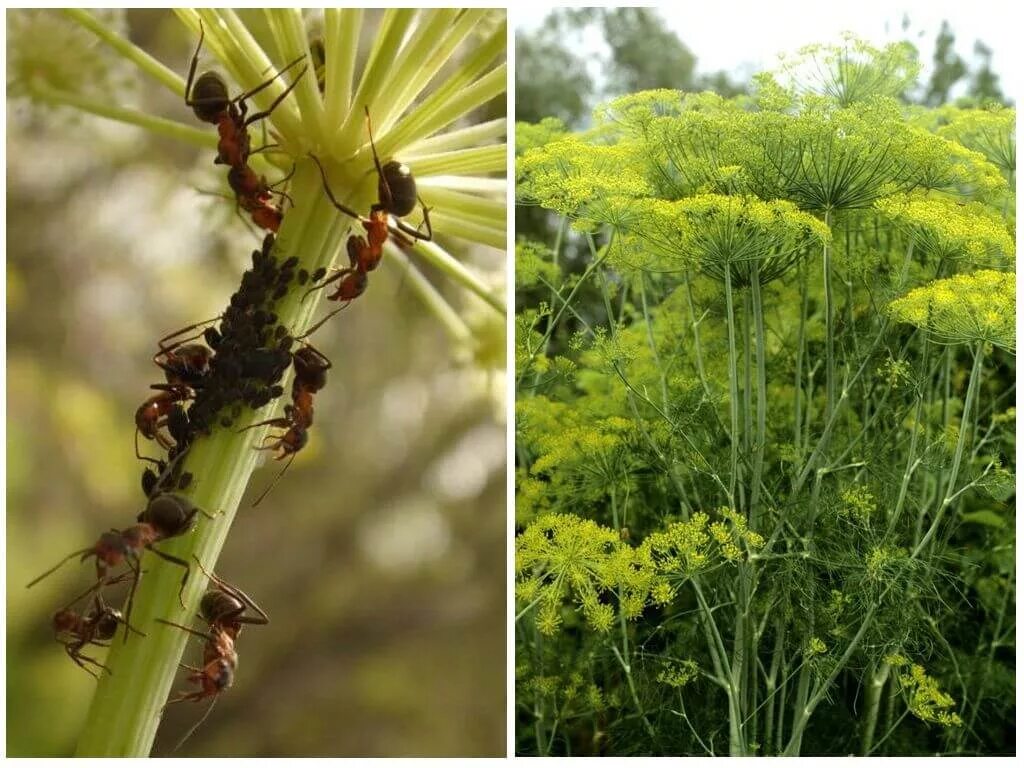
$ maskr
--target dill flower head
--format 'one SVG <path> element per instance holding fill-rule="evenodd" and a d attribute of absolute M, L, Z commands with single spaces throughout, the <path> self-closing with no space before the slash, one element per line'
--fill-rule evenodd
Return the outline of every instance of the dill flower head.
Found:
<path fill-rule="evenodd" d="M 571 598 L 589 626 L 599 632 L 607 632 L 613 627 L 617 608 L 620 615 L 629 620 L 639 617 L 653 589 L 661 584 L 652 561 L 641 552 L 622 542 L 618 532 L 590 520 L 567 514 L 545 514 L 528 526 L 516 539 L 516 598 L 522 604 L 536 606 L 536 625 L 542 634 L 555 634 L 561 625 L 563 603 Z"/>
<path fill-rule="evenodd" d="M 956 141 L 969 149 L 980 152 L 1008 176 L 1016 171 L 1015 109 L 996 104 L 983 109 L 952 110 L 948 123 L 937 130 L 939 135 Z"/>
<path fill-rule="evenodd" d="M 903 94 L 916 80 L 920 67 L 916 49 L 908 42 L 890 43 L 880 50 L 847 31 L 838 44 L 816 44 L 803 47 L 794 55 L 780 55 L 780 71 L 798 92 L 811 92 L 828 96 L 843 106 L 879 95 L 897 97 Z"/>
<path fill-rule="evenodd" d="M 963 202 L 952 198 L 913 194 L 889 196 L 876 201 L 874 207 L 909 232 L 917 247 L 936 258 L 963 259 L 975 264 L 990 265 L 1012 259 L 1015 254 L 1015 243 L 1006 228 L 1003 217 L 989 207 L 977 202 Z"/>
<path fill-rule="evenodd" d="M 1015 352 L 1015 306 L 1016 284 L 1015 274 L 988 270 L 974 273 L 957 275 L 951 278 L 937 280 L 915 290 L 889 304 L 889 311 L 897 320 L 911 324 L 926 331 L 942 344 L 991 344 Z"/>
<path fill-rule="evenodd" d="M 633 235 L 647 242 L 683 266 L 693 261 L 704 271 L 722 280 L 727 269 L 735 286 L 750 285 L 756 273 L 759 283 L 764 284 L 784 274 L 811 245 L 828 241 L 830 237 L 829 229 L 816 218 L 799 210 L 793 203 L 780 200 L 767 202 L 751 197 L 705 194 L 675 202 L 653 201 L 648 207 L 647 216 L 642 225 L 632 231 Z"/>

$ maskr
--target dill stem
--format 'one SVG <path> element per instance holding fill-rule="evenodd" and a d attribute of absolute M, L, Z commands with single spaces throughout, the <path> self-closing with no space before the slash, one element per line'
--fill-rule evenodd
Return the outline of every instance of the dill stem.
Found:
<path fill-rule="evenodd" d="M 735 510 L 737 488 L 739 484 L 739 460 L 738 456 L 739 444 L 739 404 L 735 320 L 731 272 L 727 264 L 724 273 L 729 353 L 729 379 L 730 395 L 729 399 L 730 415 L 730 464 L 729 503 Z"/>
<path fill-rule="evenodd" d="M 890 665 L 884 662 L 879 666 L 873 665 L 868 675 L 868 685 L 866 695 L 866 710 L 862 727 L 861 750 L 861 756 L 867 756 L 870 752 L 874 740 L 880 708 L 881 697 L 890 673 Z"/>
<path fill-rule="evenodd" d="M 979 384 L 984 361 L 983 342 L 978 342 L 972 350 L 974 359 L 964 403 L 957 442 L 943 499 L 928 530 L 910 555 L 910 559 L 915 559 L 934 536 L 945 514 L 955 497 L 954 493 L 966 442 L 966 436 L 972 416 L 971 412 Z"/>
<path fill-rule="evenodd" d="M 835 359 L 834 348 L 834 300 L 831 276 L 831 255 L 830 240 L 826 240 L 823 246 L 823 270 L 825 329 L 826 374 L 826 399 L 825 422 L 829 421 L 836 405 Z M 824 216 L 825 226 L 830 228 L 831 209 L 826 208 Z"/>
<path fill-rule="evenodd" d="M 809 297 L 807 269 L 800 263 L 797 267 L 801 293 L 801 302 L 796 349 L 795 380 L 794 385 L 794 448 L 798 460 L 802 458 L 801 441 L 802 418 L 803 374 L 803 367 L 806 343 L 806 322 Z"/>

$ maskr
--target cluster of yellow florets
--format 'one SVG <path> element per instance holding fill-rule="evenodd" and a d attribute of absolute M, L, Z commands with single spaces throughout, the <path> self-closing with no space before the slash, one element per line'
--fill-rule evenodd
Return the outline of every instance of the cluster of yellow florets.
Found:
<path fill-rule="evenodd" d="M 1016 284 L 1015 274 L 986 270 L 935 281 L 913 291 L 891 303 L 889 309 L 896 319 L 916 326 L 927 331 L 942 343 L 992 344 L 1011 351 L 1015 350 L 1015 306 Z"/>

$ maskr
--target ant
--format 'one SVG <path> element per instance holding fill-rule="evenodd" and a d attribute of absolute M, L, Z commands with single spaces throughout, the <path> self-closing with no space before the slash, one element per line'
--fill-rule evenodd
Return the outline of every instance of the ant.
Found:
<path fill-rule="evenodd" d="M 81 668 L 98 679 L 98 675 L 86 666 L 86 662 L 113 675 L 109 668 L 95 659 L 81 653 L 86 645 L 107 646 L 109 641 L 115 636 L 119 625 L 124 624 L 127 629 L 141 636 L 146 635 L 127 623 L 120 611 L 107 605 L 99 592 L 102 583 L 91 587 L 53 615 L 52 622 L 56 641 L 63 645 L 68 656 Z M 93 609 L 84 615 L 72 609 L 73 605 L 92 593 L 96 592 Z M 130 577 L 131 573 L 124 573 L 107 584 L 118 584 Z"/>
<path fill-rule="evenodd" d="M 129 594 L 125 616 L 126 627 L 131 614 L 134 596 L 141 575 L 140 560 L 145 548 L 162 559 L 185 569 L 179 591 L 179 600 L 184 608 L 183 593 L 190 574 L 189 564 L 184 560 L 155 548 L 155 543 L 184 534 L 191 530 L 197 511 L 211 519 L 215 517 L 195 506 L 186 498 L 177 494 L 163 493 L 150 499 L 145 509 L 138 515 L 137 524 L 123 530 L 113 529 L 102 534 L 94 545 L 73 552 L 28 584 L 29 588 L 53 573 L 69 560 L 80 555 L 82 562 L 91 557 L 96 558 L 97 588 L 113 582 L 108 577 L 108 571 L 124 562 L 129 567 L 133 580 Z M 128 633 L 126 628 L 125 641 Z"/>
<path fill-rule="evenodd" d="M 206 571 L 201 562 L 193 555 L 197 565 L 218 588 L 206 590 L 200 604 L 200 617 L 209 624 L 209 632 L 203 632 L 188 626 L 159 618 L 158 622 L 180 629 L 205 640 L 203 655 L 203 666 L 199 668 L 183 664 L 179 665 L 191 672 L 187 681 L 200 684 L 197 690 L 181 692 L 166 703 L 165 707 L 183 701 L 199 702 L 212 697 L 213 701 L 205 714 L 177 745 L 180 746 L 206 719 L 221 692 L 232 686 L 238 662 L 235 644 L 244 624 L 261 625 L 269 624 L 269 617 L 253 600 L 240 589 Z M 248 609 L 254 610 L 257 615 L 246 615 Z"/>
<path fill-rule="evenodd" d="M 206 337 L 205 330 L 165 346 L 165 343 L 196 329 L 203 328 L 221 319 L 221 315 L 213 318 L 189 325 L 158 340 L 158 351 L 153 355 L 152 362 L 164 371 L 168 384 L 181 384 L 196 388 L 201 387 L 210 370 L 210 363 L 214 353 L 205 345 L 191 342 L 201 337 Z"/>
<path fill-rule="evenodd" d="M 240 431 L 268 425 L 286 430 L 281 435 L 265 435 L 263 442 L 274 440 L 271 445 L 257 445 L 256 450 L 275 450 L 281 452 L 274 458 L 279 461 L 288 456 L 288 461 L 268 487 L 261 493 L 252 506 L 257 507 L 287 470 L 296 455 L 308 442 L 308 430 L 313 424 L 313 395 L 326 386 L 326 373 L 332 366 L 330 360 L 313 346 L 306 344 L 292 355 L 292 360 L 295 373 L 292 385 L 292 403 L 285 406 L 284 416 L 259 422 L 244 428 Z"/>
<path fill-rule="evenodd" d="M 190 107 L 198 119 L 217 126 L 220 139 L 218 145 L 218 156 L 214 163 L 237 167 L 246 165 L 251 154 L 248 126 L 269 116 L 294 88 L 309 67 L 304 67 L 293 81 L 271 104 L 266 110 L 247 116 L 248 105 L 247 100 L 269 86 L 280 76 L 303 60 L 305 56 L 300 56 L 280 70 L 271 78 L 256 87 L 233 98 L 229 98 L 227 85 L 220 75 L 212 71 L 203 72 L 196 80 L 195 73 L 205 33 L 200 20 L 200 35 L 197 47 L 191 60 L 186 85 L 186 105 Z"/>
<path fill-rule="evenodd" d="M 138 437 L 140 433 L 147 439 L 154 440 L 165 450 L 170 450 L 175 445 L 159 430 L 167 425 L 174 409 L 178 404 L 193 397 L 192 389 L 184 384 L 157 384 L 150 387 L 161 392 L 147 399 L 137 410 L 135 415 L 136 429 L 136 458 L 153 460 L 139 454 Z"/>
<path fill-rule="evenodd" d="M 374 163 L 378 176 L 378 202 L 371 205 L 369 217 L 365 218 L 338 201 L 329 187 L 325 169 L 317 157 L 310 155 L 318 167 L 327 196 L 336 209 L 359 221 L 366 233 L 366 237 L 355 235 L 350 236 L 346 244 L 350 265 L 323 281 L 311 287 L 302 298 L 336 281 L 341 281 L 336 291 L 327 298 L 345 303 L 307 331 L 301 338 L 308 336 L 355 298 L 362 294 L 367 284 L 367 273 L 376 269 L 382 257 L 383 248 L 389 236 L 393 236 L 402 244 L 409 245 L 407 236 L 417 240 L 432 241 L 432 229 L 429 218 L 429 209 L 418 195 L 414 175 L 407 165 L 395 160 L 390 160 L 382 165 L 375 147 L 369 109 L 364 107 L 368 132 Z M 400 217 L 407 215 L 415 209 L 417 201 L 422 208 L 426 233 L 403 222 Z M 389 216 L 393 218 L 393 223 L 389 222 Z"/>
<path fill-rule="evenodd" d="M 270 85 L 280 76 L 303 60 L 303 55 L 289 63 L 270 79 L 252 89 L 230 99 L 226 83 L 216 72 L 206 71 L 195 80 L 195 72 L 204 37 L 204 30 L 200 21 L 200 39 L 191 61 L 186 86 L 186 103 L 200 120 L 217 126 L 219 135 L 217 164 L 229 165 L 228 181 L 237 198 L 238 206 L 252 215 L 253 222 L 262 228 L 277 232 L 283 217 L 283 210 L 270 202 L 271 194 L 278 194 L 290 200 L 284 192 L 274 192 L 274 185 L 269 185 L 264 177 L 257 175 L 248 165 L 249 158 L 254 152 L 251 148 L 248 126 L 269 116 L 295 87 L 309 67 L 304 67 L 290 85 L 284 89 L 266 110 L 247 116 L 247 100 Z M 290 174 L 276 184 L 287 181 Z"/>

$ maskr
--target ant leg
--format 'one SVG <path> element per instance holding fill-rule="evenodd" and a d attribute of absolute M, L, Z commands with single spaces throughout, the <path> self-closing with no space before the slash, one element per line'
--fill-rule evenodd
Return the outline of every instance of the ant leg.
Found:
<path fill-rule="evenodd" d="M 132 583 L 126 603 L 126 608 L 124 616 L 125 631 L 124 633 L 123 642 L 127 643 L 130 625 L 130 619 L 133 607 L 134 596 L 142 574 L 141 565 L 136 558 L 126 559 L 133 573 L 133 578 Z"/>
<path fill-rule="evenodd" d="M 332 283 L 342 279 L 345 275 L 350 274 L 354 271 L 352 267 L 337 270 L 336 273 L 320 283 L 313 286 L 304 293 L 300 303 L 304 301 L 308 295 L 324 288 Z"/>
<path fill-rule="evenodd" d="M 338 202 L 330 188 L 327 179 L 326 172 L 318 158 L 310 152 L 309 156 L 315 162 L 319 169 L 322 179 L 324 188 L 329 199 L 336 209 L 361 222 L 367 221 L 356 212 Z"/>
<path fill-rule="evenodd" d="M 109 669 L 102 664 L 90 657 L 85 656 L 71 649 L 70 646 L 65 646 L 66 652 L 75 664 L 98 680 L 99 680 L 99 675 L 84 665 L 83 661 L 88 661 L 112 674 Z"/>
<path fill-rule="evenodd" d="M 297 454 L 293 452 L 291 456 L 283 467 L 271 483 L 260 495 L 253 503 L 252 506 L 254 508 L 265 498 L 287 470 Z M 251 623 L 261 623 L 259 624 L 270 623 L 264 612 L 254 605 L 252 606 L 263 615 L 263 617 L 268 620 L 259 622 L 248 622 Z"/>
<path fill-rule="evenodd" d="M 156 622 L 175 627 L 198 637 L 202 638 L 208 642 L 212 643 L 216 641 L 213 636 L 185 625 L 160 618 L 155 618 Z M 179 666 L 201 673 L 201 670 L 183 664 Z"/>
<path fill-rule="evenodd" d="M 93 658 L 80 653 L 77 650 L 73 651 L 66 648 L 69 655 L 75 663 L 83 669 L 99 679 L 98 675 L 86 667 L 82 662 L 87 662 L 92 664 L 98 668 L 106 671 L 109 675 L 113 675 L 112 670 L 104 664 Z"/>
<path fill-rule="evenodd" d="M 114 579 L 108 581 L 104 578 L 101 578 L 84 592 L 76 597 L 60 610 L 67 610 L 80 601 L 95 592 L 97 592 L 106 586 L 117 584 L 125 581 L 129 574 L 124 573 Z M 105 602 L 102 600 L 102 596 L 98 594 L 96 598 L 101 609 L 105 606 Z"/>
<path fill-rule="evenodd" d="M 185 339 L 179 340 L 168 346 L 164 347 L 164 342 L 168 341 L 188 332 L 199 328 L 203 328 L 208 325 L 221 319 L 223 315 L 221 315 L 189 325 L 163 337 L 158 342 L 158 346 L 160 350 L 154 357 L 154 361 L 160 354 L 174 349 L 188 341 L 201 337 L 202 333 L 197 334 Z"/>
<path fill-rule="evenodd" d="M 268 425 L 283 428 L 291 427 L 291 421 L 283 417 L 280 417 L 255 423 L 235 431 L 240 433 L 260 426 L 266 426 Z"/>
<path fill-rule="evenodd" d="M 282 68 L 270 79 L 248 91 L 236 97 L 232 101 L 237 104 L 241 109 L 244 102 L 266 88 L 287 71 L 304 60 L 305 53 Z M 308 68 L 304 67 L 293 81 L 272 103 L 268 109 L 247 117 L 242 126 L 247 126 L 269 115 L 297 84 Z"/>
<path fill-rule="evenodd" d="M 135 445 L 135 454 L 137 459 L 150 462 L 159 466 L 162 463 L 161 460 L 156 459 L 146 456 L 140 454 L 138 441 L 139 431 L 136 427 L 134 439 Z"/>
<path fill-rule="evenodd" d="M 184 568 L 185 572 L 181 581 L 178 597 L 182 608 L 186 608 L 183 598 L 183 593 L 190 575 L 190 567 L 188 562 L 170 554 L 156 549 L 153 544 L 149 544 L 146 548 L 161 558 L 168 562 L 174 563 Z"/>
<path fill-rule="evenodd" d="M 414 229 L 409 225 L 399 219 L 395 219 L 393 225 L 389 225 L 389 230 L 394 234 L 396 229 L 415 240 L 420 240 L 428 242 L 432 240 L 432 229 L 429 218 L 429 209 L 424 204 L 422 208 L 424 219 L 420 226 Z M 419 231 L 424 225 L 427 229 L 426 233 Z"/>
<path fill-rule="evenodd" d="M 295 338 L 296 341 L 300 341 L 311 335 L 335 315 L 347 307 L 349 302 L 346 302 L 345 304 L 330 313 L 320 321 L 307 330 L 301 335 Z"/>

